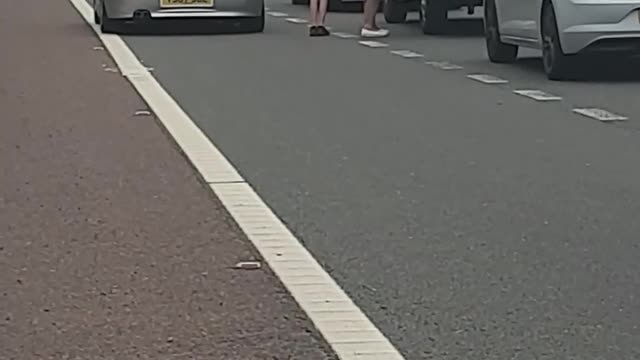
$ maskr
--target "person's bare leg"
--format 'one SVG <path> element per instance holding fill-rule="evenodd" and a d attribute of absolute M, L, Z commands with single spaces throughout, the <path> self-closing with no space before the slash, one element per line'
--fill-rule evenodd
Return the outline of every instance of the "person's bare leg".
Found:
<path fill-rule="evenodd" d="M 310 0 L 309 8 L 310 10 L 310 18 L 311 26 L 318 26 L 319 24 L 317 20 L 318 20 L 319 4 L 321 0 Z"/>
<path fill-rule="evenodd" d="M 317 24 L 320 25 L 324 26 L 326 18 L 328 5 L 328 0 L 317 0 L 319 1 L 319 5 L 317 13 Z"/>
<path fill-rule="evenodd" d="M 365 0 L 364 5 L 364 28 L 368 30 L 378 30 L 376 22 L 377 13 L 379 5 L 379 0 Z"/>
<path fill-rule="evenodd" d="M 361 30 L 361 36 L 368 38 L 376 38 L 385 37 L 389 35 L 389 30 L 379 28 L 376 23 L 376 19 L 379 6 L 379 0 L 365 0 L 364 7 L 364 22 L 363 27 Z"/>

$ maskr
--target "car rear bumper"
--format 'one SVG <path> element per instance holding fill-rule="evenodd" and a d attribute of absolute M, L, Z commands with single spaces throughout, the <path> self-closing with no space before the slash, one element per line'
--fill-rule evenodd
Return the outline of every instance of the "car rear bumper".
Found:
<path fill-rule="evenodd" d="M 458 9 L 465 6 L 478 7 L 483 5 L 483 0 L 439 0 L 449 5 L 448 8 L 452 10 Z M 420 2 L 420 0 L 390 0 L 398 3 L 404 3 L 408 5 L 411 9 L 418 10 Z M 363 0 L 355 0 L 358 1 L 365 1 Z"/>
<path fill-rule="evenodd" d="M 262 15 L 263 7 L 263 0 L 216 0 L 214 8 L 208 9 L 193 8 L 179 9 L 161 9 L 159 0 L 104 0 L 109 18 L 123 20 L 133 19 L 135 14 L 141 10 L 147 12 L 151 19 L 169 19 L 192 18 L 200 19 L 217 18 L 254 17 Z"/>
<path fill-rule="evenodd" d="M 568 54 L 573 54 L 581 52 L 640 52 L 640 0 L 573 0 L 557 3 L 563 3 L 558 12 L 558 17 L 561 40 L 563 51 Z"/>

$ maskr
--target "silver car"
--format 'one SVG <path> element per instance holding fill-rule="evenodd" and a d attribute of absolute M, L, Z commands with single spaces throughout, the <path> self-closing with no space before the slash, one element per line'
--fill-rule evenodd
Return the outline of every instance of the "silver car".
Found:
<path fill-rule="evenodd" d="M 503 63 L 516 61 L 519 46 L 542 49 L 544 69 L 549 79 L 556 80 L 566 79 L 571 73 L 578 58 L 588 54 L 617 52 L 636 55 L 640 52 L 640 0 L 485 0 L 485 36 L 488 55 L 492 62 Z"/>
<path fill-rule="evenodd" d="M 107 33 L 117 32 L 124 23 L 141 23 L 159 20 L 184 19 L 213 20 L 223 20 L 227 19 L 242 22 L 244 30 L 251 32 L 263 32 L 265 20 L 264 0 L 93 0 L 94 16 L 96 24 L 100 25 L 102 32 Z"/>

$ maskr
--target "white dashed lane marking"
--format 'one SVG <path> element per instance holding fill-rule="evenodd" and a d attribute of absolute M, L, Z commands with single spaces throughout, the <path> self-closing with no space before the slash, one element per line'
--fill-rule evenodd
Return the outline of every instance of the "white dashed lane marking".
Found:
<path fill-rule="evenodd" d="M 523 96 L 533 99 L 537 101 L 561 101 L 562 97 L 554 95 L 544 92 L 540 90 L 515 90 L 514 93 Z"/>
<path fill-rule="evenodd" d="M 389 46 L 388 44 L 376 41 L 359 41 L 359 45 L 360 43 L 361 45 L 373 48 L 385 48 Z"/>
<path fill-rule="evenodd" d="M 393 50 L 395 51 L 390 51 L 391 53 L 392 54 L 400 56 L 406 58 L 420 58 L 424 57 L 424 55 L 419 53 L 414 52 L 410 50 Z"/>
<path fill-rule="evenodd" d="M 331 34 L 333 35 L 333 36 L 344 39 L 351 39 L 358 38 L 358 36 L 357 35 L 341 32 L 335 32 Z"/>
<path fill-rule="evenodd" d="M 252 243 L 336 353 L 338 358 L 346 360 L 367 359 L 404 360 L 404 358 L 387 338 L 377 328 L 331 277 L 237 171 L 227 159 L 197 126 L 189 116 L 142 64 L 120 36 L 100 33 L 99 27 L 92 23 L 93 10 L 86 0 L 69 0 L 98 36 L 124 75 L 137 91 L 183 151 Z"/>
<path fill-rule="evenodd" d="M 271 11 L 266 13 L 269 15 L 275 17 L 286 17 L 289 15 L 286 13 Z"/>
<path fill-rule="evenodd" d="M 464 67 L 457 65 L 447 62 L 429 61 L 428 61 L 426 61 L 425 64 L 432 66 L 441 70 L 460 70 Z"/>
<path fill-rule="evenodd" d="M 486 74 L 471 74 L 466 77 L 487 84 L 504 84 L 508 83 L 508 80 L 502 79 L 492 75 Z"/>
<path fill-rule="evenodd" d="M 286 21 L 291 23 L 298 24 L 304 24 L 308 23 L 308 21 L 304 19 L 296 18 L 287 18 Z"/>
<path fill-rule="evenodd" d="M 597 108 L 574 108 L 572 112 L 591 118 L 604 122 L 623 121 L 629 120 L 624 116 L 612 113 L 606 110 Z"/>

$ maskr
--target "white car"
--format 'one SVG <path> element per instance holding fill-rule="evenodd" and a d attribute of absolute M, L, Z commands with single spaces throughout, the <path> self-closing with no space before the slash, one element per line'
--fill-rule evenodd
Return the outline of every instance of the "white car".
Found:
<path fill-rule="evenodd" d="M 550 80 L 563 80 L 570 76 L 579 55 L 602 53 L 640 54 L 640 0 L 485 0 L 485 12 L 484 17 L 486 46 L 490 61 L 498 63 L 508 63 L 516 60 L 519 46 L 542 49 L 544 69 Z"/>
<path fill-rule="evenodd" d="M 264 6 L 264 0 L 129 0 L 93 0 L 95 23 L 101 26 L 102 32 L 106 33 L 119 32 L 121 25 L 128 23 L 140 23 L 161 22 L 165 20 L 206 20 L 211 21 L 230 20 L 242 23 L 247 32 L 263 32 L 265 23 Z"/>

